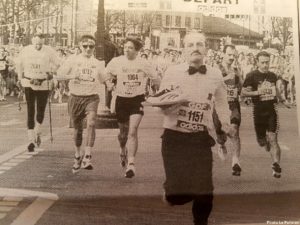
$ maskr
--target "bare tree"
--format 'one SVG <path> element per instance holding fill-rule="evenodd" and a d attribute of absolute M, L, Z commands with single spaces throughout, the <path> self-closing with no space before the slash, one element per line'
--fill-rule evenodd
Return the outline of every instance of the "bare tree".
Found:
<path fill-rule="evenodd" d="M 292 29 L 292 18 L 278 17 L 273 17 L 271 18 L 272 30 L 272 37 L 277 37 L 280 41 L 282 46 L 282 50 L 286 50 L 285 49 L 288 43 L 292 41 L 293 36 Z"/>

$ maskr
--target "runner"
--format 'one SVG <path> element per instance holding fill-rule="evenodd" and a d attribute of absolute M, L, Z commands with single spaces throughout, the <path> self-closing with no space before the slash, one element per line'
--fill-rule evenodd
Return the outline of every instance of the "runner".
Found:
<path fill-rule="evenodd" d="M 0 48 L 0 101 L 6 101 L 5 94 L 6 96 L 6 80 L 8 76 L 8 71 L 9 63 L 7 59 L 7 57 L 5 53 L 5 48 L 1 47 Z"/>
<path fill-rule="evenodd" d="M 105 66 L 104 61 L 99 61 L 94 57 L 95 45 L 95 38 L 90 35 L 83 35 L 80 40 L 80 47 L 81 53 L 68 58 L 59 69 L 55 78 L 59 80 L 69 80 L 70 95 L 68 105 L 68 109 L 72 125 L 74 128 L 74 136 L 73 136 L 75 147 L 75 155 L 74 164 L 72 169 L 73 173 L 77 173 L 82 168 L 89 170 L 93 169 L 91 161 L 91 153 L 95 140 L 95 125 L 99 101 L 99 87 L 100 83 L 103 83 L 108 80 L 104 78 L 104 74 Z M 86 117 L 87 125 L 87 131 L 86 142 L 84 152 L 81 148 L 83 136 L 83 121 Z"/>
<path fill-rule="evenodd" d="M 173 105 L 169 107 L 161 107 L 165 116 L 164 117 L 163 127 L 165 128 L 162 138 L 162 154 L 166 178 L 164 185 L 166 201 L 171 205 L 182 205 L 192 201 L 193 202 L 192 211 L 195 225 L 202 225 L 206 224 L 212 208 L 213 197 L 212 164 L 213 159 L 211 149 L 215 142 L 207 130 L 212 130 L 212 113 L 215 108 L 221 122 L 223 130 L 231 133 L 230 124 L 230 113 L 226 95 L 226 87 L 219 69 L 203 65 L 203 58 L 205 54 L 205 37 L 200 33 L 187 34 L 184 40 L 185 47 L 184 51 L 187 63 L 176 65 L 169 68 L 166 72 L 165 76 L 162 81 L 161 90 L 172 89 L 178 89 L 185 95 L 187 95 L 187 102 Z"/>
<path fill-rule="evenodd" d="M 36 34 L 32 39 L 32 45 L 24 47 L 20 53 L 18 63 L 18 76 L 19 82 L 23 86 L 27 102 L 27 123 L 29 143 L 28 147 L 28 151 L 32 152 L 35 148 L 35 143 L 38 147 L 41 143 L 41 126 L 44 119 L 44 115 L 47 103 L 48 96 L 52 85 L 52 76 L 50 73 L 55 71 L 58 67 L 59 63 L 56 53 L 51 47 L 44 45 L 44 37 L 40 34 Z M 36 123 L 35 120 L 35 114 L 36 112 Z M 35 103 L 37 111 L 35 111 Z"/>
<path fill-rule="evenodd" d="M 239 158 L 240 158 L 241 144 L 240 142 L 239 129 L 241 122 L 241 110 L 239 101 L 239 97 L 242 87 L 242 79 L 238 69 L 233 67 L 233 63 L 235 59 L 235 46 L 231 45 L 224 45 L 224 51 L 223 60 L 221 64 L 219 64 L 223 77 L 225 83 L 227 87 L 227 98 L 229 106 L 231 113 L 231 123 L 234 129 L 234 134 L 231 139 L 232 145 L 232 175 L 237 176 L 241 176 L 241 170 Z M 219 145 L 218 152 L 220 158 L 224 160 L 227 152 L 226 145 L 225 147 L 226 138 L 222 137 L 222 133 L 220 123 L 217 117 L 214 117 L 214 121 L 216 129 L 217 137 L 217 141 Z"/>
<path fill-rule="evenodd" d="M 243 85 L 242 94 L 246 96 L 252 97 L 253 105 L 254 122 L 256 135 L 257 139 L 259 145 L 265 147 L 266 151 L 271 153 L 273 163 L 272 165 L 273 175 L 276 179 L 281 177 L 281 166 L 280 168 L 281 150 L 278 141 L 277 137 L 279 124 L 278 123 L 278 116 L 276 104 L 277 102 L 276 96 L 285 106 L 289 108 L 290 106 L 286 101 L 286 100 L 283 96 L 279 94 L 280 92 L 277 88 L 277 84 L 278 79 L 276 75 L 269 71 L 270 59 L 269 53 L 263 51 L 257 54 L 257 63 L 258 69 L 253 71 L 248 74 Z"/>
<path fill-rule="evenodd" d="M 122 167 L 126 168 L 125 177 L 127 178 L 131 178 L 135 176 L 135 158 L 138 147 L 138 128 L 144 114 L 142 103 L 145 99 L 145 94 L 147 79 L 155 79 L 154 71 L 149 62 L 138 57 L 138 52 L 142 47 L 142 43 L 138 40 L 134 38 L 127 38 L 124 47 L 125 56 L 120 56 L 112 59 L 107 66 L 106 70 L 107 74 L 116 80 L 116 102 L 115 109 L 120 131 L 118 138 L 120 145 L 120 158 Z"/>

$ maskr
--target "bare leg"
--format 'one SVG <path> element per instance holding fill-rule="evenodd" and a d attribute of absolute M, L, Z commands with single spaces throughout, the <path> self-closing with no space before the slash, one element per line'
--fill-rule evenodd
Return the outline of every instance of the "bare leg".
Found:
<path fill-rule="evenodd" d="M 129 126 L 128 139 L 128 145 L 127 143 L 128 149 L 128 163 L 134 163 L 134 159 L 136 155 L 138 147 L 138 128 L 143 116 L 139 114 L 135 114 L 130 116 Z"/>
<path fill-rule="evenodd" d="M 269 132 L 267 132 L 267 137 L 270 144 L 270 152 L 272 159 L 273 163 L 280 163 L 281 155 L 281 151 L 280 147 L 278 143 L 277 133 Z"/>

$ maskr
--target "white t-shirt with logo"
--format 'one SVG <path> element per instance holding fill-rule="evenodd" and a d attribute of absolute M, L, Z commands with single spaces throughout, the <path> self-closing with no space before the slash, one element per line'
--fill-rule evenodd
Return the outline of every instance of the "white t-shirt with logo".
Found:
<path fill-rule="evenodd" d="M 148 61 L 138 58 L 132 60 L 128 60 L 126 56 L 118 56 L 120 57 L 113 58 L 108 64 L 106 68 L 106 74 L 110 76 L 116 77 L 117 81 L 116 90 L 116 95 L 123 97 L 134 97 L 145 93 L 147 80 L 148 78 L 152 79 L 156 79 L 156 74 L 150 63 Z"/>
<path fill-rule="evenodd" d="M 19 78 L 23 78 L 21 73 L 24 73 L 24 77 L 29 78 L 29 79 L 22 79 L 22 86 L 27 87 L 31 87 L 35 90 L 48 90 L 48 85 L 46 80 L 39 86 L 30 84 L 30 79 L 46 79 L 47 77 L 47 72 L 54 72 L 60 62 L 56 51 L 49 46 L 43 45 L 40 50 L 36 50 L 32 44 L 28 46 L 24 47 L 20 53 L 18 60 Z"/>
<path fill-rule="evenodd" d="M 97 60 L 94 56 L 89 58 L 80 54 L 78 55 L 70 56 L 62 65 L 57 72 L 57 79 L 70 79 L 69 85 L 70 93 L 75 95 L 82 96 L 94 95 L 99 93 L 100 84 L 105 82 L 108 79 L 104 76 L 105 66 L 105 62 Z"/>

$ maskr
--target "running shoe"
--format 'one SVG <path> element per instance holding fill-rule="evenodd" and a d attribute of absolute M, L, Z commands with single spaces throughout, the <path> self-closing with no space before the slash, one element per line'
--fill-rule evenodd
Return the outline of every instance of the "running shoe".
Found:
<path fill-rule="evenodd" d="M 186 96 L 176 89 L 177 90 L 172 90 L 164 89 L 156 94 L 147 98 L 145 102 L 143 103 L 144 105 L 155 106 L 159 106 L 170 105 L 179 103 L 184 102 L 188 101 L 187 100 Z"/>
<path fill-rule="evenodd" d="M 34 143 L 31 143 L 27 146 L 28 152 L 34 152 L 35 147 Z"/>
<path fill-rule="evenodd" d="M 121 152 L 123 151 L 121 149 L 120 158 L 120 165 L 123 167 L 121 168 L 125 168 L 128 162 L 127 155 L 127 150 L 126 148 L 125 152 Z"/>
<path fill-rule="evenodd" d="M 79 171 L 81 167 L 82 160 L 82 156 L 76 157 L 75 155 L 74 159 L 74 163 L 72 169 L 73 174 L 74 174 L 78 172 L 79 172 Z"/>
<path fill-rule="evenodd" d="M 240 165 L 236 163 L 236 165 L 235 163 L 233 167 L 232 168 L 232 175 L 235 176 L 240 176 L 241 174 L 242 169 L 241 169 Z"/>
<path fill-rule="evenodd" d="M 92 163 L 91 165 L 91 160 L 92 156 L 90 155 L 85 155 L 82 160 L 81 166 L 83 169 L 92 170 L 93 168 Z"/>
<path fill-rule="evenodd" d="M 225 161 L 227 154 L 227 149 L 225 145 L 219 145 L 217 153 L 218 153 L 219 158 L 223 161 Z"/>
<path fill-rule="evenodd" d="M 131 178 L 135 176 L 135 170 L 134 163 L 131 163 L 127 165 L 127 167 L 125 175 L 126 178 Z"/>
<path fill-rule="evenodd" d="M 273 163 L 272 168 L 273 172 L 273 176 L 276 178 L 280 178 L 281 176 L 282 169 L 281 168 L 279 164 L 277 163 Z"/>

